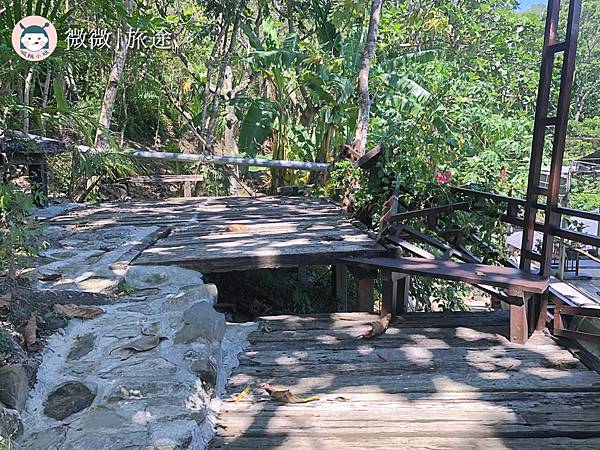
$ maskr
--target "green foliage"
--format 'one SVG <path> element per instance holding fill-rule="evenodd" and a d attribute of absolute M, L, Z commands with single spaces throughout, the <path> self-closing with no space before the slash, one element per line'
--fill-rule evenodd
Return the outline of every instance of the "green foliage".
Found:
<path fill-rule="evenodd" d="M 569 204 L 570 207 L 587 211 L 597 211 L 600 207 L 600 179 L 592 175 L 586 176 L 577 176 L 573 181 L 572 192 Z"/>
<path fill-rule="evenodd" d="M 256 156 L 266 139 L 270 136 L 275 124 L 278 114 L 278 105 L 274 102 L 268 99 L 253 99 L 242 121 L 239 134 L 239 139 L 238 144 L 240 149 L 245 152 L 248 156 L 252 157 Z"/>
<path fill-rule="evenodd" d="M 1 184 L 0 189 L 0 271 L 6 272 L 9 278 L 15 278 L 18 268 L 24 257 L 34 255 L 42 247 L 38 240 L 39 234 L 39 227 L 35 225 L 30 217 L 30 213 L 33 205 L 29 197 L 19 191 L 13 186 L 9 184 Z"/>

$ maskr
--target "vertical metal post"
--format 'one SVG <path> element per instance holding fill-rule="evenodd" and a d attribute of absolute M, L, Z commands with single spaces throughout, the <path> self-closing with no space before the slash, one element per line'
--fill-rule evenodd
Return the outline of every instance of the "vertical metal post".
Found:
<path fill-rule="evenodd" d="M 540 262 L 540 274 L 546 277 L 550 275 L 555 231 L 560 225 L 561 215 L 557 211 L 559 199 L 566 135 L 569 116 L 569 107 L 574 75 L 581 6 L 581 0 L 570 0 L 565 42 L 557 42 L 560 0 L 549 0 L 548 5 L 543 49 L 534 126 L 534 130 L 527 191 L 520 267 L 524 270 L 530 270 L 532 259 Z M 556 54 L 561 52 L 565 53 L 561 70 L 560 89 L 556 117 L 548 117 L 554 60 Z M 554 131 L 551 161 L 547 188 L 540 187 L 540 180 L 546 131 L 548 126 L 554 126 Z M 545 212 L 542 247 L 540 255 L 532 250 L 535 240 L 535 227 L 537 214 L 542 207 Z M 539 207 L 538 196 L 547 196 L 545 206 Z"/>

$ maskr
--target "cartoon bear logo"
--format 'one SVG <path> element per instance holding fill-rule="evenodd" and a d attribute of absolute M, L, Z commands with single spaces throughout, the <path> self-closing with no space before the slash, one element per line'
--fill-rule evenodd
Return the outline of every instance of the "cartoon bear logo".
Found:
<path fill-rule="evenodd" d="M 23 58 L 30 61 L 40 61 L 50 56 L 57 46 L 57 34 L 56 30 L 50 21 L 43 17 L 39 16 L 29 16 L 24 18 L 15 25 L 12 35 L 12 41 L 13 47 L 18 54 Z"/>

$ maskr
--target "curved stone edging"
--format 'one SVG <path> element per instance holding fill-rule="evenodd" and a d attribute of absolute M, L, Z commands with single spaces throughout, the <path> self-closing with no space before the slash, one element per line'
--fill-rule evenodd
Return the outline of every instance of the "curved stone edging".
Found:
<path fill-rule="evenodd" d="M 199 272 L 171 266 L 134 266 L 116 272 L 109 267 L 129 247 L 153 230 L 130 227 L 107 229 L 108 237 L 101 231 L 64 235 L 47 254 L 56 260 L 37 269 L 43 273 L 59 270 L 66 274 L 53 287 L 90 291 L 103 290 L 108 286 L 125 285 L 128 295 L 119 303 L 102 306 L 105 313 L 93 320 L 72 319 L 68 327 L 50 338 L 44 351 L 37 382 L 29 396 L 24 417 L 24 434 L 18 441 L 18 448 L 41 449 L 123 448 L 128 446 L 160 449 L 204 449 L 213 436 L 215 419 L 228 376 L 237 363 L 237 355 L 244 345 L 248 334 L 256 328 L 256 324 L 226 325 L 224 316 L 211 308 L 217 297 L 216 286 L 204 283 Z M 121 348 L 131 341 L 147 334 L 160 338 L 158 345 L 146 351 L 137 352 Z M 96 284 L 85 280 L 106 280 Z M 102 247 L 109 240 L 111 245 Z"/>

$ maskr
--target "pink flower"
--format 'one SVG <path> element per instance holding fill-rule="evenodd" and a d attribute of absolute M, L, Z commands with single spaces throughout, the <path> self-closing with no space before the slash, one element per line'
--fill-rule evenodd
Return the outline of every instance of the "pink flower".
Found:
<path fill-rule="evenodd" d="M 443 173 L 436 171 L 434 177 L 435 175 L 435 180 L 437 184 L 446 184 L 450 182 L 452 177 L 452 176 L 451 172 L 447 170 Z"/>

